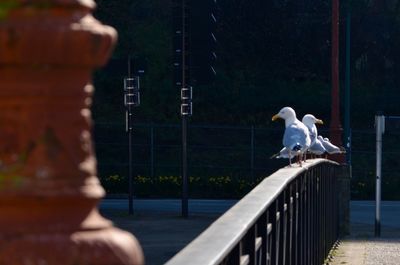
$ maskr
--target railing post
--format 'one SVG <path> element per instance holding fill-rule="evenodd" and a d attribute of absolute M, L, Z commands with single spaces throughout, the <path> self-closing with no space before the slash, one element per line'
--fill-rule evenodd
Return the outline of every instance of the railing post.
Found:
<path fill-rule="evenodd" d="M 310 202 L 311 206 L 310 221 L 310 237 L 311 241 L 310 248 L 310 255 L 311 259 L 310 264 L 315 264 L 315 253 L 316 255 L 315 246 L 316 241 L 315 238 L 315 231 L 316 233 L 315 224 L 315 207 L 316 203 L 315 196 L 315 186 L 316 188 L 315 181 L 315 175 L 314 168 L 309 170 L 309 172 L 311 180 L 310 185 L 311 183 L 310 190 L 311 194 L 310 195 L 311 198 Z"/>
<path fill-rule="evenodd" d="M 257 226 L 257 233 L 261 238 L 261 249 L 258 251 L 261 251 L 261 259 L 259 262 L 264 265 L 268 264 L 267 263 L 267 258 L 268 238 L 267 230 L 268 224 L 268 212 L 266 211 L 260 218 L 258 221 Z"/>
<path fill-rule="evenodd" d="M 346 164 L 345 165 L 341 165 L 337 167 L 336 174 L 336 184 L 338 188 L 338 195 L 335 195 L 337 200 L 339 204 L 339 235 L 344 236 L 350 234 L 350 186 L 352 165 Z"/>
<path fill-rule="evenodd" d="M 279 208 L 280 208 L 281 216 L 282 219 L 281 228 L 282 231 L 280 239 L 280 252 L 279 256 L 280 256 L 279 260 L 282 261 L 278 264 L 286 264 L 287 260 L 286 261 L 287 241 L 287 234 L 288 214 L 287 192 L 287 189 L 286 189 L 281 193 L 282 198 L 280 200 L 281 204 Z"/>
<path fill-rule="evenodd" d="M 311 178 L 308 170 L 305 174 L 307 180 L 306 183 L 306 228 L 307 226 L 306 233 L 306 263 L 304 264 L 311 264 L 311 214 L 311 202 L 312 204 L 311 197 Z"/>
<path fill-rule="evenodd" d="M 289 216 L 289 225 L 288 223 L 289 230 L 289 234 L 287 246 L 287 250 L 286 261 L 287 259 L 289 265 L 293 265 L 294 255 L 294 249 L 293 245 L 294 239 L 294 224 L 293 224 L 295 220 L 294 215 L 295 194 L 296 192 L 295 187 L 296 189 L 296 184 L 295 182 L 291 184 L 290 183 L 289 192 L 288 204 Z"/>
<path fill-rule="evenodd" d="M 299 200 L 300 198 L 299 205 L 299 228 L 298 249 L 298 255 L 299 261 L 298 263 L 302 265 L 306 264 L 305 261 L 305 248 L 306 238 L 305 234 L 306 230 L 305 213 L 306 205 L 306 179 L 304 174 L 299 180 Z"/>
<path fill-rule="evenodd" d="M 270 207 L 269 212 L 270 223 L 272 224 L 271 249 L 271 264 L 276 265 L 280 264 L 279 263 L 278 261 L 279 255 L 278 256 L 279 251 L 279 234 L 280 228 L 279 224 L 280 220 L 280 215 L 278 205 L 278 200 L 276 200 L 276 201 L 272 203 Z"/>
<path fill-rule="evenodd" d="M 295 192 L 294 196 L 295 200 L 294 209 L 295 215 L 294 213 L 295 218 L 295 222 L 294 220 L 295 226 L 295 230 L 294 234 L 295 236 L 293 244 L 294 244 L 294 251 L 292 262 L 293 260 L 293 264 L 301 264 L 301 263 L 299 259 L 300 255 L 299 256 L 300 237 L 300 233 L 299 228 L 300 220 L 299 211 L 301 199 L 301 188 L 299 179 L 296 179 L 295 184 Z"/>

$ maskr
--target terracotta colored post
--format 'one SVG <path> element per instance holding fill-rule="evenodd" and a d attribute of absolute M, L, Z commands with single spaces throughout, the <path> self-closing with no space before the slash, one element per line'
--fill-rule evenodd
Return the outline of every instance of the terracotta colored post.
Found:
<path fill-rule="evenodd" d="M 342 132 L 343 130 L 340 121 L 340 112 L 339 110 L 340 106 L 339 81 L 339 0 L 332 0 L 332 64 L 332 89 L 331 94 L 332 98 L 331 111 L 330 138 L 333 144 L 338 146 L 342 146 Z M 331 159 L 341 163 L 345 163 L 345 158 L 344 154 L 330 156 Z"/>
<path fill-rule="evenodd" d="M 103 25 L 92 17 L 91 13 L 96 4 L 91 0 L 8 0 L 0 4 L 0 264 L 11 265 L 35 264 L 80 265 L 131 265 L 143 263 L 143 256 L 139 245 L 132 235 L 113 227 L 111 222 L 101 217 L 96 207 L 104 192 L 96 176 L 96 159 L 93 152 L 91 133 L 92 125 L 90 107 L 93 87 L 90 83 L 93 69 L 104 64 L 109 57 L 116 38 L 115 29 Z"/>

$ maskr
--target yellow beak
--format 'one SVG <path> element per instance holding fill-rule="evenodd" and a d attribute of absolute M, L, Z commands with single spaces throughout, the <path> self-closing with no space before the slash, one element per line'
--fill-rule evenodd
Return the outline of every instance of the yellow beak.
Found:
<path fill-rule="evenodd" d="M 277 114 L 272 117 L 272 121 L 274 121 L 278 119 L 279 118 L 281 117 Z"/>
<path fill-rule="evenodd" d="M 317 119 L 315 123 L 323 125 L 324 124 L 322 120 L 318 119 Z"/>

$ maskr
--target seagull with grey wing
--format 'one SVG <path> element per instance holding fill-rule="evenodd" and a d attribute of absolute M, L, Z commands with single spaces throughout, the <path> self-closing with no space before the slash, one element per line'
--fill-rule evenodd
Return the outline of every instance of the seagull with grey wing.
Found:
<path fill-rule="evenodd" d="M 318 137 L 318 139 L 319 139 L 326 150 L 328 154 L 343 154 L 347 152 L 344 149 L 337 146 L 331 143 L 329 139 L 325 137 L 324 139 L 320 134 Z"/>
<path fill-rule="evenodd" d="M 302 121 L 307 127 L 308 128 L 311 141 L 311 144 L 308 150 L 312 155 L 320 155 L 325 154 L 326 150 L 324 146 L 318 138 L 318 131 L 316 125 L 317 124 L 323 124 L 323 120 L 317 119 L 314 115 L 310 114 L 307 114 L 303 116 Z"/>
<path fill-rule="evenodd" d="M 283 150 L 283 153 L 287 153 L 287 157 L 289 158 L 289 164 L 291 167 L 291 159 L 293 156 L 297 156 L 299 165 L 301 166 L 302 155 L 305 153 L 310 146 L 311 142 L 308 129 L 303 123 L 296 118 L 296 114 L 292 107 L 284 107 L 277 114 L 272 117 L 272 122 L 280 118 L 285 120 L 285 131 L 283 137 L 283 141 L 284 148 L 278 153 L 276 157 L 278 157 Z"/>

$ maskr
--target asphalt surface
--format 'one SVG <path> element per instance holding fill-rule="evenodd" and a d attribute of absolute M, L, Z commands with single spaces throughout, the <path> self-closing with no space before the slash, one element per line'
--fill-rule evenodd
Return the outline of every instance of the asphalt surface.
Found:
<path fill-rule="evenodd" d="M 237 202 L 233 200 L 189 200 L 189 218 L 181 218 L 181 200 L 134 200 L 134 215 L 128 215 L 128 201 L 124 199 L 106 199 L 101 202 L 100 211 L 104 216 L 113 221 L 115 225 L 134 234 L 138 239 L 144 251 L 147 265 L 160 265 L 165 263 L 210 225 L 210 224 Z M 400 265 L 400 202 L 382 202 L 381 233 L 381 238 L 374 238 L 375 206 L 374 201 L 352 201 L 350 207 L 351 235 L 341 240 L 341 244 L 335 253 L 335 257 L 332 264 L 365 265 Z"/>
<path fill-rule="evenodd" d="M 351 201 L 350 208 L 350 213 L 351 233 L 353 237 L 373 237 L 375 229 L 375 201 Z M 390 237 L 400 237 L 400 202 L 394 201 L 383 201 L 381 205 L 381 234 L 383 238 Z"/>
<path fill-rule="evenodd" d="M 102 215 L 113 221 L 115 226 L 119 227 L 132 233 L 137 237 L 143 249 L 146 261 L 146 265 L 160 265 L 165 263 L 189 243 L 203 231 L 222 214 L 237 202 L 233 200 L 189 200 L 189 217 L 184 219 L 181 215 L 181 200 L 134 200 L 134 215 L 128 215 L 128 200 L 105 199 L 100 203 L 100 211 Z"/>

